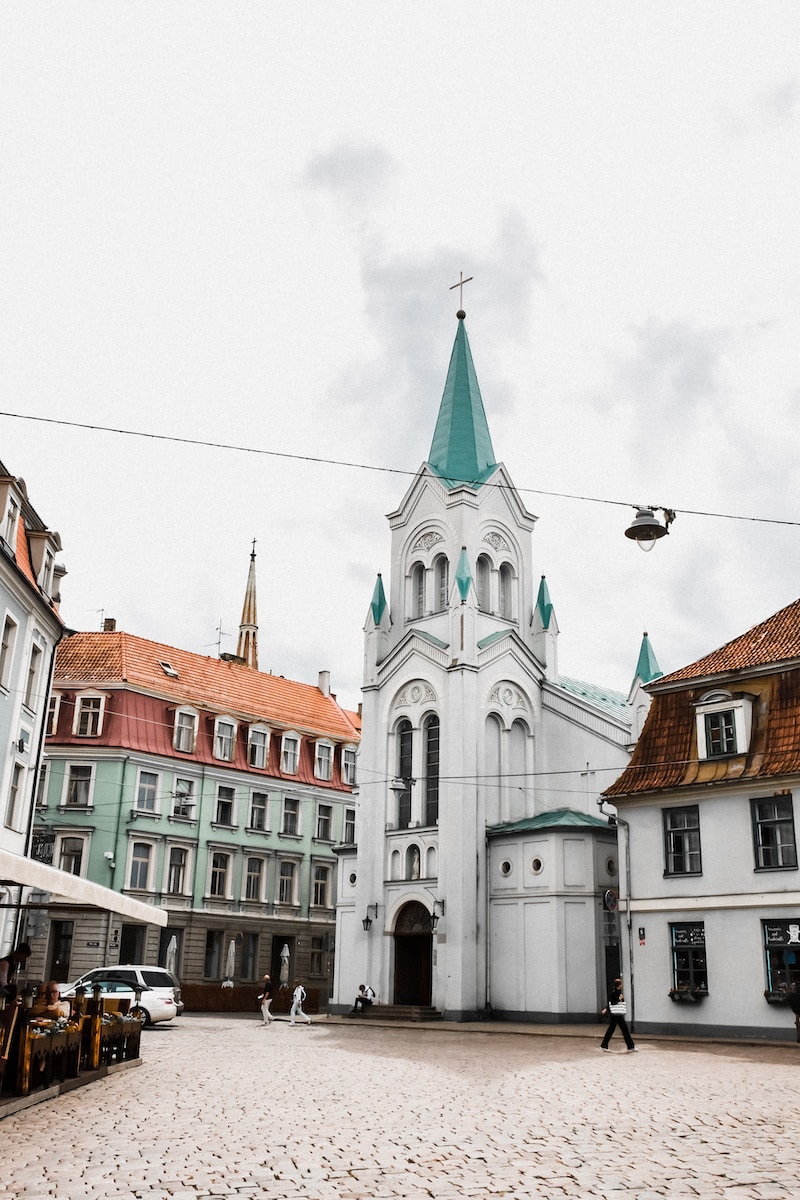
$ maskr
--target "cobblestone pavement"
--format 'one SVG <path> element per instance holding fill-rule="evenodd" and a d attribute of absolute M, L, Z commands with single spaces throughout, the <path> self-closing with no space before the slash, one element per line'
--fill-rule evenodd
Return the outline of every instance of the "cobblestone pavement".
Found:
<path fill-rule="evenodd" d="M 793 1200 L 800 1195 L 800 1046 L 723 1046 L 640 1040 L 638 1053 L 629 1055 L 615 1037 L 610 1054 L 598 1051 L 600 1029 L 581 1037 L 465 1031 L 463 1027 L 387 1028 L 360 1021 L 316 1021 L 309 1028 L 278 1021 L 264 1029 L 247 1017 L 191 1016 L 144 1033 L 143 1064 L 4 1119 L 0 1124 L 1 1195 L 63 1200 L 261 1198 L 280 1200 L 373 1200 L 523 1197 L 527 1200 L 654 1200 L 701 1197 L 707 1200 Z"/>

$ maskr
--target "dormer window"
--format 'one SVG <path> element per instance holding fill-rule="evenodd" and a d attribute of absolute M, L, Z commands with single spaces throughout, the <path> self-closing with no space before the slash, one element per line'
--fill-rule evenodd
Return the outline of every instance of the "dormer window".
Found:
<path fill-rule="evenodd" d="M 357 752 L 355 747 L 348 747 L 342 748 L 341 763 L 341 768 L 342 780 L 346 785 L 355 786 L 356 780 L 356 758 Z"/>
<path fill-rule="evenodd" d="M 105 697 L 100 695 L 89 694 L 76 697 L 73 733 L 80 737 L 98 737 L 102 732 Z"/>
<path fill-rule="evenodd" d="M 324 781 L 328 781 L 331 779 L 333 758 L 333 745 L 329 742 L 318 741 L 316 744 L 315 763 L 315 774 L 317 778 Z"/>
<path fill-rule="evenodd" d="M 289 774 L 294 774 L 298 771 L 299 760 L 300 740 L 298 735 L 294 733 L 285 733 L 282 739 L 281 762 L 281 772 Z"/>
<path fill-rule="evenodd" d="M 230 718 L 217 718 L 215 722 L 214 741 L 214 757 L 223 761 L 232 761 L 234 756 L 236 732 L 236 724 Z"/>
<path fill-rule="evenodd" d="M 752 721 L 752 696 L 741 694 L 735 696 L 725 690 L 705 694 L 696 706 L 696 724 L 699 760 L 724 758 L 746 753 L 749 746 Z"/>
<path fill-rule="evenodd" d="M 253 725 L 248 729 L 248 761 L 250 766 L 259 769 L 265 769 L 268 761 L 269 745 L 269 731 L 266 727 Z"/>
<path fill-rule="evenodd" d="M 175 714 L 173 746 L 177 751 L 185 753 L 193 753 L 196 745 L 198 715 L 194 710 L 186 709 L 178 709 Z"/>

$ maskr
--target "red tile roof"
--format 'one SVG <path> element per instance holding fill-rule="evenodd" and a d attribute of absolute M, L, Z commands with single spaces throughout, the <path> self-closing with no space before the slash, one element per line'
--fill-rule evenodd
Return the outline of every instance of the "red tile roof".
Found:
<path fill-rule="evenodd" d="M 683 680 L 689 680 L 791 660 L 800 659 L 800 598 L 756 626 L 695 662 L 659 679 L 655 687 Z"/>
<path fill-rule="evenodd" d="M 55 682 L 57 687 L 123 684 L 183 704 L 190 704 L 247 720 L 264 720 L 277 727 L 326 736 L 338 742 L 358 742 L 360 724 L 356 715 L 342 708 L 331 695 L 326 697 L 318 688 L 254 670 L 241 664 L 204 656 L 119 631 L 74 633 L 60 643 L 57 653 Z M 162 662 L 174 669 L 174 676 L 163 670 Z"/>

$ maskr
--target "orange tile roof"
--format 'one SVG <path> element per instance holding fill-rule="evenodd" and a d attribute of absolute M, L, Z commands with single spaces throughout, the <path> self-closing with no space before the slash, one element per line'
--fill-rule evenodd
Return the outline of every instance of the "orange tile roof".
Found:
<path fill-rule="evenodd" d="M 308 733 L 322 734 L 339 741 L 358 741 L 360 725 L 357 715 L 344 710 L 332 696 L 327 697 L 316 687 L 254 670 L 241 664 L 204 656 L 119 631 L 74 633 L 61 642 L 57 652 L 55 681 L 58 686 L 120 683 L 182 703 L 189 703 L 241 718 L 265 720 L 276 726 Z M 161 661 L 172 667 L 177 675 L 169 675 L 160 665 Z"/>
<path fill-rule="evenodd" d="M 800 598 L 769 618 L 695 662 L 659 679 L 655 687 L 683 680 L 695 679 L 800 658 Z"/>

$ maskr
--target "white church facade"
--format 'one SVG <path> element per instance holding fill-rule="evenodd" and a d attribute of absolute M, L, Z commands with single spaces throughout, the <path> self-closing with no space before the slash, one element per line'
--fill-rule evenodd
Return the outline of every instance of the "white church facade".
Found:
<path fill-rule="evenodd" d="M 536 518 L 526 509 L 503 464 L 496 461 L 461 311 L 430 453 L 396 510 L 389 515 L 392 567 L 388 595 L 379 575 L 365 625 L 362 741 L 359 756 L 356 843 L 339 848 L 336 969 L 331 1011 L 349 1010 L 360 982 L 374 987 L 379 1003 L 430 1007 L 452 1020 L 491 1016 L 554 1022 L 596 1019 L 609 978 L 619 973 L 618 921 L 614 901 L 619 880 L 615 830 L 597 808 L 604 784 L 627 764 L 642 685 L 659 673 L 645 641 L 630 697 L 559 676 L 557 622 L 544 576 L 534 585 L 532 535 Z"/>

